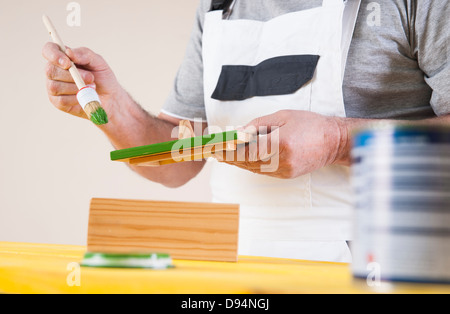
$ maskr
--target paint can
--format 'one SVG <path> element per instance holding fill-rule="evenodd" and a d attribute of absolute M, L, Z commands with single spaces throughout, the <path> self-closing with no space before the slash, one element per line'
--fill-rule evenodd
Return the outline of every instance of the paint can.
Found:
<path fill-rule="evenodd" d="M 355 194 L 354 237 L 352 244 L 352 253 L 353 257 L 352 270 L 354 277 L 366 279 L 368 283 L 391 282 L 450 283 L 450 129 L 441 127 L 409 126 L 398 124 L 379 123 L 354 133 L 352 155 L 353 160 L 352 171 L 352 182 Z"/>

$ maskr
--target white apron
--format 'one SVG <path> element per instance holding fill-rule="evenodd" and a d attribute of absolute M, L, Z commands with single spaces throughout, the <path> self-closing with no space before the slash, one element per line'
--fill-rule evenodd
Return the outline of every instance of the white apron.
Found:
<path fill-rule="evenodd" d="M 211 134 L 218 130 L 214 126 L 224 130 L 245 125 L 255 118 L 271 114 L 281 110 L 306 110 L 329 116 L 345 117 L 342 87 L 343 73 L 359 5 L 357 0 L 357 7 L 352 3 L 353 19 L 343 20 L 346 5 L 341 0 L 324 0 L 322 7 L 283 15 L 266 22 L 250 20 L 226 20 L 222 18 L 223 11 L 212 11 L 206 14 L 203 38 L 204 84 L 207 119 Z M 351 262 L 351 255 L 346 241 L 351 240 L 351 219 L 352 199 L 348 167 L 330 166 L 310 174 L 290 180 L 284 180 L 256 174 L 222 163 L 214 162 L 211 181 L 214 202 L 240 203 L 239 254 L 244 255 L 291 258 L 299 259 L 342 262 Z M 292 94 L 254 97 L 238 101 L 220 101 L 212 98 L 224 65 L 238 65 L 255 66 L 268 59 L 293 55 L 320 55 L 313 79 Z"/>

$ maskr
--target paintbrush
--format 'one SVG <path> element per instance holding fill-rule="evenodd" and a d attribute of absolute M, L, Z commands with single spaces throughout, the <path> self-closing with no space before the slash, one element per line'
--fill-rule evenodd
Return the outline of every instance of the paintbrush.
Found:
<path fill-rule="evenodd" d="M 72 61 L 71 67 L 68 69 L 79 90 L 77 94 L 77 98 L 79 103 L 87 115 L 88 119 L 92 121 L 95 125 L 102 125 L 108 123 L 108 119 L 107 115 L 105 111 L 101 106 L 100 99 L 95 89 L 91 87 L 86 85 L 74 63 Z M 56 30 L 48 16 L 44 15 L 43 17 L 43 21 L 50 35 L 53 40 L 53 42 L 57 44 L 62 52 L 65 53 L 66 47 L 59 36 Z"/>

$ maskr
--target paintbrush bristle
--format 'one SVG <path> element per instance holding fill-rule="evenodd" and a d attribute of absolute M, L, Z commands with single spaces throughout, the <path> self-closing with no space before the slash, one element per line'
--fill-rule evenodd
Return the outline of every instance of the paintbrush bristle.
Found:
<path fill-rule="evenodd" d="M 103 125 L 108 123 L 108 117 L 105 111 L 97 101 L 92 101 L 86 105 L 84 109 L 87 114 L 89 118 L 94 124 L 99 125 Z"/>

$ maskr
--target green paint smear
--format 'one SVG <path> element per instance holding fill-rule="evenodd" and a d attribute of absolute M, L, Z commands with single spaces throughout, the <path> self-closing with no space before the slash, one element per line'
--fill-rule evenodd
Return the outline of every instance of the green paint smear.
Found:
<path fill-rule="evenodd" d="M 170 255 L 166 253 L 136 253 L 130 254 L 98 253 L 87 252 L 84 256 L 83 260 L 79 265 L 83 267 L 102 268 L 126 268 L 149 269 L 167 269 L 176 267 L 172 263 Z M 133 265 L 133 263 L 136 259 L 145 261 L 149 265 Z M 157 265 L 152 262 L 156 259 L 159 262 L 165 261 L 167 263 L 164 265 Z"/>
<path fill-rule="evenodd" d="M 91 114 L 91 119 L 90 119 L 94 124 L 99 125 L 103 125 L 108 123 L 108 117 L 104 109 L 102 108 L 98 108 L 95 112 Z"/>
<path fill-rule="evenodd" d="M 93 258 L 116 259 L 124 259 L 128 258 L 135 259 L 145 259 L 143 260 L 149 259 L 155 256 L 157 259 L 164 258 L 162 259 L 169 258 L 170 258 L 170 254 L 164 253 L 157 253 L 159 252 L 151 253 L 132 253 L 128 254 L 122 253 L 102 253 L 90 252 L 86 252 L 84 256 L 84 258 L 88 259 Z"/>

